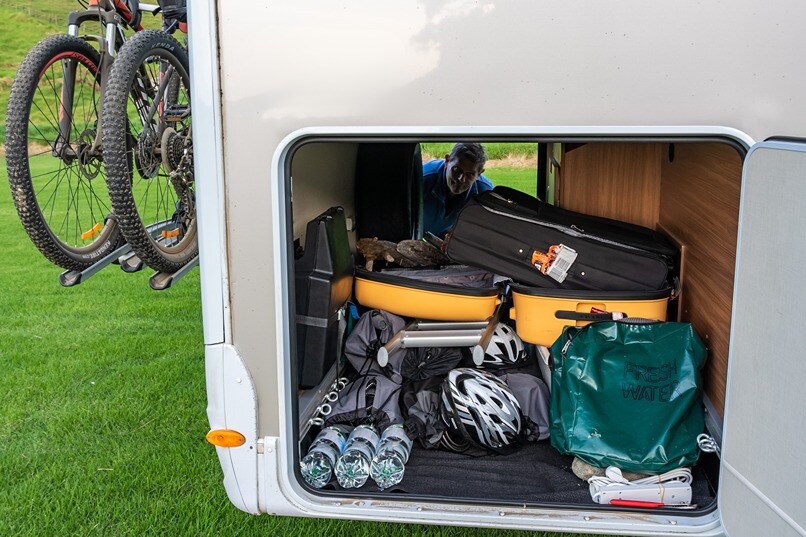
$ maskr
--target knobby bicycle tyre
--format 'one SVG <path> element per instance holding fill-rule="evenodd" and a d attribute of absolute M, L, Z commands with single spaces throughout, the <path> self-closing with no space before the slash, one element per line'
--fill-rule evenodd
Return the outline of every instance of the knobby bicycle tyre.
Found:
<path fill-rule="evenodd" d="M 113 215 L 105 181 L 101 152 L 92 148 L 96 135 L 100 102 L 99 53 L 88 43 L 74 36 L 56 35 L 40 41 L 26 56 L 18 68 L 9 97 L 6 121 L 6 159 L 9 182 L 16 209 L 23 226 L 33 243 L 49 261 L 68 270 L 83 270 L 118 246 L 119 230 Z M 77 70 L 72 80 L 73 104 L 68 111 L 63 105 L 65 68 Z M 59 116 L 71 118 L 71 127 L 65 139 L 59 132 Z"/>
<path fill-rule="evenodd" d="M 190 128 L 189 62 L 186 51 L 173 37 L 162 31 L 148 30 L 138 33 L 122 47 L 113 66 L 104 97 L 102 123 L 104 154 L 110 198 L 123 235 L 143 262 L 157 271 L 174 272 L 193 259 L 198 253 Z M 162 76 L 166 76 L 166 67 L 173 68 L 173 75 L 166 83 L 165 100 L 155 98 Z M 143 109 L 156 108 L 155 116 L 143 125 Z M 180 121 L 165 109 L 174 108 L 188 112 Z"/>

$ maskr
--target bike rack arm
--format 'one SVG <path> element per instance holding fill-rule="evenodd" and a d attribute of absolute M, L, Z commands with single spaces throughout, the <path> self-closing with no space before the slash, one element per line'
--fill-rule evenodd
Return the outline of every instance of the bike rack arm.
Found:
<path fill-rule="evenodd" d="M 161 272 L 154 273 L 148 282 L 153 290 L 164 290 L 170 288 L 172 284 L 178 281 L 188 273 L 188 272 L 199 264 L 199 256 L 197 255 L 192 260 L 175 272 L 171 273 Z"/>
<path fill-rule="evenodd" d="M 62 286 L 66 287 L 70 287 L 81 283 L 119 258 L 127 254 L 131 251 L 131 246 L 126 243 L 97 261 L 87 268 L 81 271 L 70 270 L 62 272 L 59 276 L 59 281 Z"/>

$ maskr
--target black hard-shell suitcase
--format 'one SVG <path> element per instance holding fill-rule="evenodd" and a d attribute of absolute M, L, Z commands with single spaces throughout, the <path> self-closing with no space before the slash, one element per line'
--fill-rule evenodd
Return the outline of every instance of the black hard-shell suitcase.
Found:
<path fill-rule="evenodd" d="M 341 207 L 334 207 L 307 223 L 305 246 L 302 256 L 295 260 L 295 287 L 298 379 L 300 387 L 306 388 L 316 386 L 326 374 L 339 355 L 338 343 L 340 335 L 339 312 L 351 295 L 353 282 L 354 262 L 349 246 L 344 211 Z"/>
<path fill-rule="evenodd" d="M 662 234 L 641 226 L 569 211 L 547 204 L 519 191 L 500 186 L 477 196 L 463 208 L 447 239 L 446 253 L 453 261 L 483 268 L 525 284 L 550 288 L 624 291 L 657 290 L 667 287 L 672 259 L 678 252 L 673 244 Z M 557 252 L 561 244 L 564 252 L 556 262 L 546 256 Z M 541 258 L 536 268 L 535 258 Z M 551 277 L 543 273 L 548 268 Z"/>

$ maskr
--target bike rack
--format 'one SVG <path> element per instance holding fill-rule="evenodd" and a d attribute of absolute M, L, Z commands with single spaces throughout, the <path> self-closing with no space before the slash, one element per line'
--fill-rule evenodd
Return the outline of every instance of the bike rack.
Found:
<path fill-rule="evenodd" d="M 80 284 L 99 271 L 109 265 L 117 261 L 120 262 L 122 269 L 124 265 L 122 261 L 124 258 L 129 259 L 136 257 L 131 251 L 131 246 L 128 244 L 124 244 L 100 259 L 82 271 L 70 270 L 62 272 L 59 276 L 59 281 L 62 286 L 67 287 L 71 287 Z M 142 267 L 141 261 L 138 269 L 132 270 L 123 269 L 129 272 L 134 272 Z"/>
<path fill-rule="evenodd" d="M 121 270 L 127 273 L 134 273 L 143 269 L 145 265 L 141 259 L 133 252 L 131 247 L 127 242 L 120 246 L 82 271 L 70 270 L 62 272 L 59 276 L 59 283 L 65 287 L 71 287 L 82 283 L 107 266 L 114 263 L 120 265 Z M 161 291 L 169 288 L 183 277 L 192 269 L 200 264 L 198 255 L 174 272 L 156 272 L 149 278 L 149 285 L 154 290 Z M 171 221 L 167 220 L 152 225 L 147 228 L 148 233 L 157 238 L 161 229 Z"/>
<path fill-rule="evenodd" d="M 188 273 L 188 272 L 199 264 L 199 256 L 197 255 L 189 262 L 173 273 L 162 272 L 158 272 L 151 276 L 149 280 L 150 287 L 154 290 L 160 291 L 170 288 L 172 284 L 178 281 Z"/>

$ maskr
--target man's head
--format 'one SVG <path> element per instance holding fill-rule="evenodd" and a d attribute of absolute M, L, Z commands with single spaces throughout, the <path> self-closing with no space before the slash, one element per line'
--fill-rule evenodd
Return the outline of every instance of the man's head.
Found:
<path fill-rule="evenodd" d="M 484 166 L 487 160 L 487 155 L 482 145 L 477 143 L 466 143 L 460 142 L 455 145 L 450 154 L 445 156 L 446 168 L 446 177 L 447 187 L 451 195 L 458 195 L 466 192 L 484 171 Z"/>

